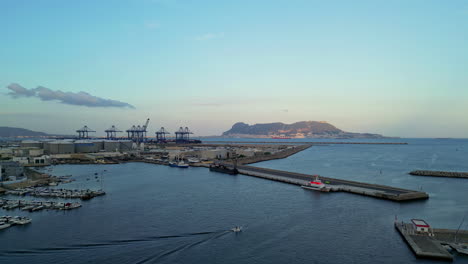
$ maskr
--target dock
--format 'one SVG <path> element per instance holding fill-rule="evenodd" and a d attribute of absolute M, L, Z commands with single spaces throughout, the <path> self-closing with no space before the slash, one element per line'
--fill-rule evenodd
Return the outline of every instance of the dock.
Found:
<path fill-rule="evenodd" d="M 399 222 L 395 222 L 395 227 L 408 245 L 417 257 L 422 258 L 427 258 L 450 261 L 453 261 L 453 257 L 442 245 L 446 245 L 450 246 L 450 241 L 453 241 L 453 235 L 456 230 L 433 229 L 430 234 L 424 233 L 420 233 L 416 232 L 413 225 L 409 223 Z"/>
<path fill-rule="evenodd" d="M 378 198 L 390 200 L 399 202 L 423 199 L 428 199 L 428 193 L 417 191 L 382 185 L 372 184 L 360 182 L 338 179 L 320 176 L 320 179 L 330 187 L 332 192 L 346 192 Z M 314 179 L 314 175 L 305 174 L 257 167 L 245 165 L 239 165 L 237 168 L 240 174 L 262 178 L 301 186 Z M 229 164 L 223 164 L 229 166 L 233 166 Z"/>

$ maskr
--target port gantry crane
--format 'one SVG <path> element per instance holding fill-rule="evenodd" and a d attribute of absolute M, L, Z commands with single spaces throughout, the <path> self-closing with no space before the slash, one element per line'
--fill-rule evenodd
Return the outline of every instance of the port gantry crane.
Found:
<path fill-rule="evenodd" d="M 138 126 L 133 125 L 130 129 L 126 130 L 126 131 L 128 134 L 128 138 L 138 143 L 145 141 L 146 141 L 147 131 L 147 129 L 149 122 L 150 119 L 148 118 L 143 126 L 138 125 Z"/>
<path fill-rule="evenodd" d="M 164 127 L 160 127 L 162 128 L 154 134 L 156 134 L 156 142 L 161 143 L 165 143 L 166 141 L 166 136 L 164 135 L 169 134 L 171 134 L 167 131 L 166 131 Z"/>
<path fill-rule="evenodd" d="M 176 137 L 176 143 L 188 143 L 190 140 L 189 135 L 192 134 L 193 134 L 189 129 L 188 127 L 182 128 L 184 127 L 180 127 L 178 131 L 176 133 L 175 131 Z"/>
<path fill-rule="evenodd" d="M 106 130 L 105 131 L 107 135 L 106 138 L 109 140 L 116 139 L 117 137 L 117 133 L 124 132 L 119 130 L 113 125 L 112 124 L 111 128 L 110 128 Z"/>
<path fill-rule="evenodd" d="M 87 125 L 84 126 L 84 127 L 78 130 L 75 131 L 78 133 L 78 138 L 81 139 L 87 139 L 89 138 L 89 134 L 87 133 L 93 132 L 97 132 L 87 127 Z"/>

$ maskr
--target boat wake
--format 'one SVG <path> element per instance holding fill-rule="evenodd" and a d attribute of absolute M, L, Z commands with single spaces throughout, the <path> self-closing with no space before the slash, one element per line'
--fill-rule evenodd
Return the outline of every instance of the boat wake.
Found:
<path fill-rule="evenodd" d="M 219 233 L 210 237 L 194 242 L 185 244 L 170 250 L 150 256 L 138 262 L 135 264 L 153 263 L 158 261 L 163 258 L 173 254 L 193 247 L 197 245 L 201 244 L 210 240 L 216 239 L 229 233 L 233 231 L 231 230 L 228 230 L 220 232 Z"/>
<path fill-rule="evenodd" d="M 133 239 L 128 239 L 112 240 L 94 243 L 87 243 L 73 244 L 60 247 L 38 248 L 19 250 L 12 250 L 0 251 L 0 256 L 8 256 L 20 254 L 22 255 L 27 254 L 49 254 L 55 252 L 79 250 L 102 247 L 119 246 L 135 243 L 148 242 L 164 239 L 185 238 L 197 236 L 210 235 L 214 235 L 196 242 L 185 244 L 172 250 L 158 254 L 137 263 L 144 263 L 147 261 L 158 259 L 171 254 L 194 246 L 212 239 L 215 239 L 233 231 L 229 230 L 223 230 L 189 233 L 185 233 L 177 235 L 151 236 L 144 237 Z"/>

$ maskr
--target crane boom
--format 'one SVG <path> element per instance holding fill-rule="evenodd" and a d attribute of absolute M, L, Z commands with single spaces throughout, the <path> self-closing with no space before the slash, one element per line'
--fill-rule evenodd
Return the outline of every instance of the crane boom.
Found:
<path fill-rule="evenodd" d="M 146 121 L 145 125 L 143 126 L 143 130 L 147 130 L 146 129 L 149 123 L 150 119 L 148 118 Z"/>

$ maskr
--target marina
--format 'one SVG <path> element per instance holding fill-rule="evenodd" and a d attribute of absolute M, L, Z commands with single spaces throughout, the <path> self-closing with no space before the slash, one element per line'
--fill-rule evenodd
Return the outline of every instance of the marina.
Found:
<path fill-rule="evenodd" d="M 19 209 L 23 211 L 27 211 L 32 212 L 43 210 L 45 209 L 50 210 L 69 210 L 78 208 L 82 206 L 81 203 L 75 202 L 63 202 L 49 201 L 27 200 L 20 200 L 4 199 L 0 199 L 0 207 L 5 210 L 10 210 Z"/>
<path fill-rule="evenodd" d="M 27 188 L 20 188 L 12 190 L 7 190 L 4 194 L 17 195 L 24 196 L 25 195 L 41 197 L 62 198 L 70 198 L 86 200 L 99 196 L 106 194 L 103 190 L 92 190 L 88 189 L 84 190 L 72 189 L 56 189 L 44 187 L 29 187 Z"/>
<path fill-rule="evenodd" d="M 5 215 L 7 216 L 0 216 L 0 230 L 6 229 L 16 225 L 24 225 L 28 224 L 32 222 L 32 219 L 28 218 L 29 217 L 15 216 L 11 216 Z"/>

